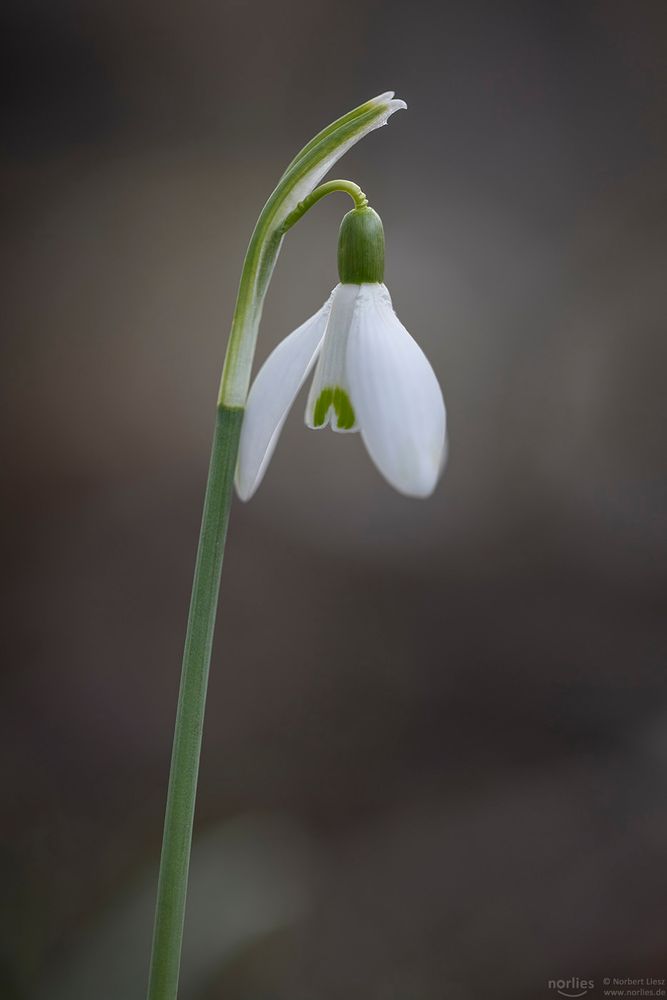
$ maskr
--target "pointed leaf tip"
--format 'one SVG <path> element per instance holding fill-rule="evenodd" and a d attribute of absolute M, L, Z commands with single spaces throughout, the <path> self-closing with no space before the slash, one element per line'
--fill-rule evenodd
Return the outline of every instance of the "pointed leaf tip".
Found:
<path fill-rule="evenodd" d="M 407 109 L 407 105 L 405 101 L 401 99 L 395 98 L 395 91 L 388 91 L 370 100 L 369 104 L 379 106 L 386 105 L 389 111 L 389 114 L 401 109 Z"/>

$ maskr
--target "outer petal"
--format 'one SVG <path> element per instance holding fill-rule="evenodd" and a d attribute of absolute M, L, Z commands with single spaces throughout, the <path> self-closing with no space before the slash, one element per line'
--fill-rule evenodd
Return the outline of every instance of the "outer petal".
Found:
<path fill-rule="evenodd" d="M 384 285 L 362 285 L 363 298 L 358 304 L 349 333 L 347 356 L 348 378 L 362 436 L 371 457 L 384 477 L 400 492 L 409 496 L 426 497 L 433 492 L 444 463 L 446 434 L 445 406 L 438 381 L 426 357 L 394 313 L 388 291 Z"/>
<path fill-rule="evenodd" d="M 242 426 L 236 475 L 236 489 L 241 500 L 248 500 L 258 487 L 275 448 L 290 407 L 313 366 L 322 344 L 333 297 L 331 296 L 322 308 L 280 343 L 267 359 L 257 375 L 249 393 Z"/>

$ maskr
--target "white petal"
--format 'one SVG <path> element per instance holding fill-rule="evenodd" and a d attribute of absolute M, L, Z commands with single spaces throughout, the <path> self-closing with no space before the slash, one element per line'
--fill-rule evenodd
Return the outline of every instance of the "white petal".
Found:
<path fill-rule="evenodd" d="M 349 334 L 347 353 L 347 369 L 352 398 L 364 441 L 371 457 L 384 477 L 400 492 L 409 496 L 426 497 L 433 492 L 444 463 L 446 424 L 444 401 L 437 379 L 426 357 L 394 313 L 385 285 L 363 285 Z"/>
<path fill-rule="evenodd" d="M 248 500 L 258 487 L 275 448 L 290 407 L 313 366 L 323 340 L 332 300 L 331 295 L 322 308 L 280 343 L 267 359 L 257 375 L 249 393 L 242 425 L 236 474 L 236 489 L 241 500 Z"/>
<path fill-rule="evenodd" d="M 306 424 L 312 429 L 324 428 L 329 424 L 334 431 L 351 432 L 359 429 L 351 402 L 350 389 L 347 378 L 346 363 L 347 339 L 361 285 L 349 284 L 340 284 L 334 289 L 331 310 L 324 339 L 307 402 L 305 418 Z"/>

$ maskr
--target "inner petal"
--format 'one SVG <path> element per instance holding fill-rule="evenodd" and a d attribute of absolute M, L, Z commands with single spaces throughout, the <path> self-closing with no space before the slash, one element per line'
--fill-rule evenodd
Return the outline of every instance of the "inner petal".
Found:
<path fill-rule="evenodd" d="M 342 284 L 336 288 L 325 336 L 308 399 L 306 410 L 306 422 L 309 427 L 315 429 L 330 425 L 334 431 L 349 432 L 358 430 L 358 426 L 347 377 L 346 364 L 347 342 L 350 325 L 360 290 L 360 285 Z"/>
<path fill-rule="evenodd" d="M 336 430 L 356 430 L 356 419 L 354 410 L 347 391 L 339 386 L 323 388 L 314 405 L 313 424 L 317 428 L 322 427 L 329 420 Z"/>

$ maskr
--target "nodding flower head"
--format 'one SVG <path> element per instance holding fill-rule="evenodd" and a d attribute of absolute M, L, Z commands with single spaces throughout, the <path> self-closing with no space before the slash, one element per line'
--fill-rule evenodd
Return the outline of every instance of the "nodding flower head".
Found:
<path fill-rule="evenodd" d="M 403 326 L 394 311 L 388 289 L 384 284 L 384 234 L 380 217 L 368 206 L 348 212 L 340 227 L 338 261 L 340 281 L 322 308 L 281 342 L 261 368 L 249 393 L 242 429 L 236 479 L 237 492 L 242 500 L 250 499 L 261 482 L 291 406 L 310 373 L 315 369 L 304 416 L 308 427 L 318 429 L 330 426 L 335 432 L 360 432 L 369 454 L 382 475 L 399 492 L 412 497 L 427 497 L 433 492 L 444 465 L 446 446 L 446 415 L 439 383 L 424 353 Z"/>

